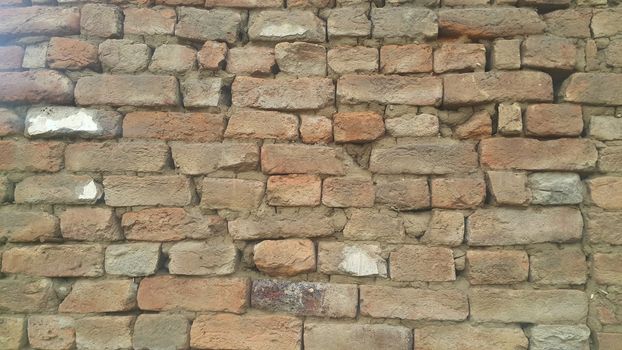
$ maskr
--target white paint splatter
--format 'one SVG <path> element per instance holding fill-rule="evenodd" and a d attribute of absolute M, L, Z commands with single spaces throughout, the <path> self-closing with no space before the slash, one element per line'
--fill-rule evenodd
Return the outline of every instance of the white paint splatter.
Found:
<path fill-rule="evenodd" d="M 94 200 L 98 198 L 98 189 L 94 181 L 90 181 L 87 185 L 83 187 L 82 192 L 83 193 L 79 194 L 79 199 L 81 199 Z"/>
<path fill-rule="evenodd" d="M 356 276 L 386 275 L 386 266 L 383 259 L 371 256 L 364 250 L 358 247 L 352 246 L 346 246 L 342 252 L 344 258 L 338 267 L 343 271 Z"/>
<path fill-rule="evenodd" d="M 80 109 L 77 113 L 69 114 L 60 118 L 54 118 L 44 113 L 29 118 L 28 135 L 39 135 L 64 129 L 68 129 L 74 131 L 84 131 L 91 132 L 98 131 L 100 128 L 99 124 L 93 119 L 93 115 L 89 114 L 86 110 Z"/>

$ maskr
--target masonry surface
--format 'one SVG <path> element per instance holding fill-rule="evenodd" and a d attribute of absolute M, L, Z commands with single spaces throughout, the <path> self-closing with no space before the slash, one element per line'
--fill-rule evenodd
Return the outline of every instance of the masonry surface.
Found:
<path fill-rule="evenodd" d="M 364 0 L 117 0 L 80 3 L 69 0 L 0 0 L 0 350 L 33 349 L 66 350 L 76 349 L 393 350 L 622 350 L 622 10 L 617 1 L 587 0 Z"/>

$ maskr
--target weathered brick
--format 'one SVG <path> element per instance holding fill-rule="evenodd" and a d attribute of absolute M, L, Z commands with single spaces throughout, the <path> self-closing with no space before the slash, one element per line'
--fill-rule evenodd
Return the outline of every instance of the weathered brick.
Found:
<path fill-rule="evenodd" d="M 464 178 L 454 177 L 448 178 L 436 178 L 431 180 L 431 205 L 436 208 L 455 209 L 459 209 L 474 208 L 480 206 L 484 201 L 486 194 L 486 185 L 483 178 L 479 177 L 466 177 Z"/>
<path fill-rule="evenodd" d="M 123 12 L 116 6 L 104 4 L 87 4 L 81 8 L 80 19 L 80 32 L 84 35 L 105 38 L 116 38 L 122 36 L 123 20 Z"/>
<path fill-rule="evenodd" d="M 603 9 L 595 10 L 592 19 L 591 26 L 594 37 L 598 38 L 603 37 L 614 36 L 618 34 L 622 33 L 622 25 L 619 21 L 620 13 L 621 13 L 620 9 L 610 8 L 612 9 Z"/>
<path fill-rule="evenodd" d="M 590 118 L 589 131 L 589 135 L 597 139 L 606 141 L 615 140 L 622 140 L 622 118 L 619 118 L 611 116 L 593 116 Z"/>
<path fill-rule="evenodd" d="M 579 175 L 574 173 L 543 172 L 545 173 L 532 173 L 528 178 L 530 190 L 532 194 L 531 204 L 549 205 L 578 204 L 583 201 L 584 186 Z"/>
<path fill-rule="evenodd" d="M 550 207 L 552 208 L 530 209 L 524 210 L 507 208 L 479 209 L 469 216 L 467 222 L 467 237 L 469 244 L 480 246 L 529 244 L 547 242 L 564 242 L 580 240 L 582 235 L 583 221 L 580 211 L 574 208 L 566 207 Z"/>
<path fill-rule="evenodd" d="M 21 117 L 13 111 L 5 108 L 0 108 L 0 136 L 4 136 L 15 135 L 23 133 L 24 127 L 24 121 L 22 117 Z M 331 131 L 332 134 L 332 128 Z"/>
<path fill-rule="evenodd" d="M 464 219 L 464 215 L 460 211 L 438 210 L 433 210 L 422 237 L 420 238 L 421 242 L 429 244 L 440 245 L 457 246 L 461 245 L 464 239 L 464 232 L 465 228 Z M 410 234 L 408 227 L 406 227 L 406 232 Z"/>
<path fill-rule="evenodd" d="M 487 171 L 488 189 L 497 204 L 520 205 L 527 205 L 531 200 L 532 195 L 527 185 L 527 177 L 525 173 L 502 171 Z"/>
<path fill-rule="evenodd" d="M 5 46 L 0 48 L 0 57 L 4 57 L 1 63 L 0 61 L 0 71 L 5 70 L 19 70 L 22 66 L 22 62 L 24 55 L 24 49 L 19 46 Z"/>
<path fill-rule="evenodd" d="M 405 233 L 402 219 L 393 212 L 388 210 L 364 209 L 353 209 L 349 219 L 343 231 L 343 236 L 350 240 L 371 240 L 397 242 L 403 240 Z"/>
<path fill-rule="evenodd" d="M 435 291 L 435 290 L 407 288 L 400 288 L 384 286 L 360 285 L 360 303 L 361 315 L 376 318 L 392 318 L 412 320 L 446 320 L 461 321 L 466 319 L 469 313 L 467 297 L 464 293 L 457 290 L 449 289 Z"/>
<path fill-rule="evenodd" d="M 505 7 L 491 8 L 481 7 L 483 8 L 449 9 L 444 9 L 439 11 L 438 20 L 439 32 L 446 35 L 459 36 L 465 35 L 472 38 L 480 38 L 489 39 L 497 37 L 508 37 L 520 35 L 525 35 L 538 34 L 544 32 L 546 25 L 538 15 L 536 11 L 528 8 L 509 8 Z"/>
<path fill-rule="evenodd" d="M 620 260 L 622 259 L 622 254 L 616 253 L 595 253 L 593 256 L 593 276 L 596 283 L 610 285 L 622 285 Z"/>
<path fill-rule="evenodd" d="M 402 143 L 381 145 L 375 145 L 372 150 L 370 160 L 370 171 L 383 174 L 400 174 L 404 173 L 415 174 L 447 174 L 468 172 L 477 167 L 477 154 L 474 143 L 468 142 L 461 142 L 444 139 L 428 139 L 419 141 L 408 140 Z"/>
<path fill-rule="evenodd" d="M 0 9 L 0 37 L 39 35 L 71 35 L 80 33 L 80 12 L 79 8 L 45 7 L 34 6 L 32 7 L 10 8 Z"/>
<path fill-rule="evenodd" d="M 270 111 L 236 110 L 229 118 L 224 136 L 228 138 L 246 138 L 267 139 L 296 140 L 298 137 L 298 119 L 295 115 Z"/>
<path fill-rule="evenodd" d="M 601 350 L 614 350 L 619 345 L 622 340 L 622 333 L 617 333 L 598 332 L 596 335 L 596 342 Z"/>
<path fill-rule="evenodd" d="M 521 58 L 520 54 L 521 44 L 521 39 L 516 39 L 504 40 L 500 39 L 494 41 L 492 51 L 491 63 L 494 68 L 505 70 L 509 70 L 520 69 L 521 65 Z"/>
<path fill-rule="evenodd" d="M 590 170 L 595 167 L 598 155 L 594 145 L 591 141 L 583 139 L 541 140 L 517 138 L 491 138 L 480 141 L 480 161 L 483 166 L 496 170 L 518 169 L 523 170 L 558 170 L 563 171 Z"/>
<path fill-rule="evenodd" d="M 380 54 L 380 70 L 384 73 L 388 74 L 405 73 L 416 73 L 431 72 L 433 68 L 432 47 L 426 44 L 411 44 L 409 45 L 386 45 L 381 47 Z"/>
<path fill-rule="evenodd" d="M 612 209 L 617 210 L 622 209 L 622 177 L 605 176 L 590 179 L 587 182 L 592 201 L 595 205 L 604 209 Z"/>
<path fill-rule="evenodd" d="M 530 337 L 530 347 L 534 350 L 544 350 L 554 348 L 580 349 L 582 348 L 586 349 L 589 348 L 589 339 L 591 331 L 586 325 L 579 325 L 575 326 L 571 325 L 537 325 L 529 329 Z"/>
<path fill-rule="evenodd" d="M 36 69 L 37 68 L 45 68 L 46 66 L 47 51 L 48 47 L 48 42 L 39 42 L 41 43 L 32 44 L 25 47 L 24 56 L 22 63 L 22 68 Z"/>
<path fill-rule="evenodd" d="M 332 207 L 373 207 L 375 196 L 372 180 L 363 178 L 332 177 L 324 179 L 322 187 L 322 202 L 325 206 Z"/>
<path fill-rule="evenodd" d="M 262 272 L 270 276 L 292 276 L 315 271 L 316 267 L 315 248 L 313 241 L 306 239 L 286 239 L 284 240 L 265 240 L 258 243 L 254 246 L 253 255 L 253 260 L 256 267 Z"/>
<path fill-rule="evenodd" d="M 71 291 L 59 306 L 59 312 L 64 313 L 92 313 L 119 312 L 132 310 L 136 304 L 136 295 L 137 285 L 131 280 L 114 280 L 110 279 L 101 281 L 79 280 L 73 284 Z"/>
<path fill-rule="evenodd" d="M 361 7 L 346 7 L 330 9 L 328 12 L 327 21 L 327 29 L 329 38 L 354 37 L 366 37 L 370 36 L 372 24 L 368 16 L 368 9 L 364 6 Z M 292 5 L 288 4 L 288 8 Z"/>
<path fill-rule="evenodd" d="M 176 140 L 194 142 L 212 142 L 221 140 L 225 128 L 224 117 L 218 114 L 200 113 L 147 112 L 133 112 L 127 114 L 124 119 L 123 126 L 123 136 L 127 138 L 152 138 L 170 141 Z"/>
<path fill-rule="evenodd" d="M 4 252 L 2 263 L 2 272 L 11 273 L 19 273 L 36 276 L 55 277 L 95 277 L 103 275 L 104 250 L 102 246 L 98 245 L 81 245 L 42 245 L 34 246 L 14 247 Z"/>
<path fill-rule="evenodd" d="M 4 238 L 10 242 L 31 242 L 53 240 L 57 235 L 58 219 L 54 216 L 47 213 L 33 210 L 24 210 L 24 208 L 9 206 L 4 206 L 0 208 L 0 239 Z"/>
<path fill-rule="evenodd" d="M 154 52 L 149 67 L 149 71 L 156 73 L 165 73 L 180 74 L 193 69 L 196 67 L 196 51 L 192 48 L 184 45 L 170 44 L 164 44 L 157 47 Z"/>
<path fill-rule="evenodd" d="M 125 235 L 128 240 L 151 241 L 177 241 L 185 238 L 198 239 L 202 239 L 211 236 L 226 233 L 226 222 L 221 217 L 214 215 L 208 215 L 204 216 L 197 210 L 191 211 L 187 211 L 182 208 L 151 208 L 133 212 L 128 212 L 123 215 L 122 220 L 122 226 L 125 232 Z"/>
<path fill-rule="evenodd" d="M 600 210 L 596 208 L 591 208 L 587 213 L 585 220 L 586 231 L 589 241 L 593 243 L 602 243 L 614 245 L 622 245 L 622 232 L 616 228 L 622 224 L 622 212 L 613 212 Z"/>
<path fill-rule="evenodd" d="M 436 350 L 527 350 L 529 342 L 523 331 L 519 326 L 495 327 L 481 327 L 468 324 L 457 325 L 425 326 L 416 329 L 414 339 L 416 345 L 416 349 Z"/>
<path fill-rule="evenodd" d="M 430 194 L 427 179 L 423 178 L 409 178 L 401 176 L 389 176 L 387 177 L 378 177 L 374 179 L 375 185 L 375 202 L 380 203 L 387 204 L 394 208 L 406 210 L 429 208 L 430 204 Z"/>
<path fill-rule="evenodd" d="M 363 244 L 350 244 L 339 242 L 333 242 L 323 241 L 319 243 L 318 254 L 318 270 L 325 274 L 330 274 L 358 276 L 375 276 L 386 277 L 388 269 L 386 259 L 381 255 L 382 251 L 379 245 Z"/>
<path fill-rule="evenodd" d="M 305 323 L 304 338 L 305 349 L 312 350 L 336 350 L 350 348 L 365 350 L 383 349 L 390 350 L 406 349 L 412 347 L 412 334 L 410 329 L 405 327 L 379 324 L 335 324 Z"/>
<path fill-rule="evenodd" d="M 240 349 L 249 348 L 260 350 L 279 349 L 295 349 L 300 348 L 302 341 L 302 321 L 294 317 L 282 315 L 245 315 L 241 316 L 226 314 L 216 314 L 212 315 L 202 315 L 196 318 L 193 323 L 190 335 L 190 344 L 192 348 L 201 349 L 230 348 Z"/>
<path fill-rule="evenodd" d="M 105 257 L 105 269 L 107 274 L 116 275 L 122 275 L 134 277 L 153 275 L 156 271 L 158 267 L 160 254 L 160 244 L 156 243 L 132 243 L 128 244 L 123 244 L 111 245 L 106 248 Z"/>
<path fill-rule="evenodd" d="M 58 302 L 56 294 L 54 290 L 52 281 L 48 279 L 2 279 L 0 282 L 0 311 L 5 312 L 31 313 L 36 312 L 50 312 L 56 309 Z"/>
<path fill-rule="evenodd" d="M 366 47 L 362 46 L 339 46 L 329 50 L 327 54 L 328 65 L 331 71 L 337 74 L 360 73 L 373 73 L 378 71 L 378 60 L 379 54 L 377 48 Z"/>
<path fill-rule="evenodd" d="M 587 276 L 587 267 L 585 255 L 580 248 L 567 247 L 564 249 L 535 251 L 530 254 L 530 281 L 540 284 L 585 284 Z"/>
<path fill-rule="evenodd" d="M 178 21 L 175 30 L 175 35 L 182 38 L 200 41 L 212 40 L 221 41 L 232 43 L 238 39 L 240 33 L 243 17 L 240 12 L 227 9 L 217 9 L 207 10 L 188 7 L 178 7 Z"/>
<path fill-rule="evenodd" d="M 100 138 L 112 138 L 121 135 L 121 125 L 122 115 L 116 112 L 82 108 L 54 106 L 47 106 L 40 108 L 30 108 L 26 116 L 25 123 L 25 134 L 29 137 L 40 137 L 44 138 L 63 137 Z"/>
<path fill-rule="evenodd" d="M 207 0 L 205 4 L 208 7 L 229 7 L 238 8 L 236 7 L 245 8 L 258 8 L 283 7 L 283 0 Z"/>
<path fill-rule="evenodd" d="M 439 132 L 439 120 L 437 116 L 430 114 L 422 113 L 424 114 L 406 114 L 399 117 L 385 119 L 385 125 L 387 133 L 395 137 L 416 137 L 437 136 Z"/>
<path fill-rule="evenodd" d="M 25 319 L 22 317 L 0 316 L 0 348 L 5 349 L 20 349 L 25 343 L 26 334 Z"/>
<path fill-rule="evenodd" d="M 526 252 L 523 251 L 511 250 L 487 251 L 485 250 L 469 250 L 466 255 L 467 263 L 468 279 L 471 285 L 488 284 L 512 284 L 526 281 L 529 273 L 529 258 Z"/>
<path fill-rule="evenodd" d="M 75 96 L 76 104 L 81 105 L 101 105 L 124 106 L 174 106 L 179 104 L 179 97 L 178 84 L 175 77 L 142 75 L 135 76 L 129 75 L 109 75 L 105 74 L 83 77 L 79 79 L 75 89 Z"/>
<path fill-rule="evenodd" d="M 302 42 L 296 42 L 292 43 L 278 43 L 275 47 L 275 56 L 280 72 L 300 76 L 312 76 L 314 75 L 325 76 L 327 67 L 327 55 L 326 48 L 320 45 Z"/>
<path fill-rule="evenodd" d="M 218 77 L 199 77 L 194 75 L 181 81 L 181 90 L 183 97 L 184 106 L 189 107 L 215 107 L 224 103 L 223 86 L 223 80 Z"/>
<path fill-rule="evenodd" d="M 35 348 L 44 349 L 59 349 L 63 350 L 72 348 L 75 343 L 75 328 L 74 321 L 71 317 L 52 315 L 35 315 L 28 318 L 28 340 L 30 345 Z"/>
<path fill-rule="evenodd" d="M 333 284 L 317 282 L 299 282 L 275 280 L 255 280 L 252 287 L 251 298 L 252 307 L 261 310 L 284 312 L 302 316 L 318 316 L 334 318 L 352 318 L 356 316 L 356 312 L 358 300 L 358 290 L 356 285 L 346 284 Z"/>
<path fill-rule="evenodd" d="M 38 70 L 36 71 L 12 72 L 0 72 L 0 79 L 3 83 L 0 87 L 0 102 L 19 103 L 41 103 L 70 104 L 73 102 L 74 86 L 71 80 L 61 73 L 51 70 Z"/>
<path fill-rule="evenodd" d="M 309 115 L 300 115 L 300 136 L 303 143 L 314 144 L 318 143 L 323 144 L 332 142 L 333 138 L 333 128 L 331 119 L 323 116 Z"/>
<path fill-rule="evenodd" d="M 98 50 L 97 46 L 87 42 L 76 39 L 56 37 L 50 38 L 47 54 L 47 63 L 50 68 L 58 69 L 79 70 L 86 68 L 97 68 L 98 60 Z"/>
<path fill-rule="evenodd" d="M 7 177 L 1 176 L 0 177 L 0 203 L 4 202 L 8 202 L 12 200 L 13 194 L 13 184 L 9 181 Z"/>
<path fill-rule="evenodd" d="M 448 106 L 480 104 L 490 102 L 514 101 L 519 102 L 549 102 L 553 100 L 553 91 L 552 78 L 547 73 L 532 71 L 493 71 L 444 75 L 444 91 L 443 104 Z"/>
<path fill-rule="evenodd" d="M 316 206 L 320 204 L 320 200 L 322 187 L 320 177 L 313 175 L 286 175 L 282 176 L 269 176 L 267 183 L 266 197 L 268 204 L 275 206 Z"/>
<path fill-rule="evenodd" d="M 123 29 L 125 35 L 129 34 L 138 35 L 173 35 L 176 21 L 176 14 L 174 9 L 170 8 L 157 8 L 127 8 L 123 10 L 124 14 L 124 22 Z"/>
<path fill-rule="evenodd" d="M 576 136 L 580 135 L 583 129 L 583 122 L 581 106 L 569 104 L 537 104 L 528 106 L 525 113 L 525 130 L 527 134 L 539 136 Z"/>
<path fill-rule="evenodd" d="M 484 110 L 476 112 L 465 122 L 461 124 L 454 128 L 454 136 L 460 139 L 477 139 L 486 138 L 491 136 L 493 131 L 492 120 L 490 113 Z"/>
<path fill-rule="evenodd" d="M 19 142 L 7 140 L 2 140 L 0 143 L 0 171 L 48 172 L 55 172 L 61 169 L 62 163 L 62 156 L 64 151 L 65 145 L 59 142 Z"/>
<path fill-rule="evenodd" d="M 520 290 L 498 289 L 478 289 L 470 290 L 469 297 L 471 319 L 477 322 L 530 323 L 579 322 L 587 316 L 588 307 L 586 294 L 582 291 L 574 290 Z"/>
<path fill-rule="evenodd" d="M 229 221 L 229 232 L 235 240 L 247 240 L 281 238 L 297 238 L 330 236 L 336 232 L 342 230 L 345 224 L 345 218 L 341 212 L 323 208 L 306 208 L 309 210 L 304 210 L 300 208 L 292 208 L 294 211 L 286 211 L 284 207 L 277 213 L 270 215 L 264 215 L 257 217 L 241 218 Z"/>
<path fill-rule="evenodd" d="M 259 163 L 259 147 L 254 143 L 195 143 L 191 144 L 178 142 L 175 142 L 170 144 L 175 165 L 184 174 L 194 175 L 211 173 L 220 170 L 234 170 L 238 171 L 255 170 Z"/>
<path fill-rule="evenodd" d="M 343 155 L 338 149 L 330 147 L 324 146 L 290 145 L 282 144 L 271 144 L 262 146 L 261 159 L 261 164 L 263 172 L 269 174 L 280 174 L 303 173 L 334 175 L 345 175 L 345 166 L 343 162 Z"/>
<path fill-rule="evenodd" d="M 264 194 L 264 182 L 253 180 L 233 179 L 211 178 L 204 178 L 202 185 L 202 195 L 201 206 L 211 209 L 216 209 L 249 210 L 255 208 L 259 205 L 263 198 Z"/>
<path fill-rule="evenodd" d="M 298 9 L 287 10 L 266 10 L 258 12 L 254 12 L 250 14 L 248 31 L 249 39 L 256 41 L 293 41 L 324 42 L 326 34 L 326 24 L 311 11 L 297 10 Z"/>
<path fill-rule="evenodd" d="M 233 94 L 232 99 L 233 106 L 266 109 L 297 110 L 315 109 L 322 108 L 333 104 L 335 88 L 331 79 L 303 77 L 302 78 L 264 79 L 249 77 L 237 77 L 234 81 L 232 87 Z"/>
<path fill-rule="evenodd" d="M 424 8 L 410 7 L 384 7 L 382 8 L 372 8 L 371 13 L 371 19 L 373 24 L 372 33 L 372 37 L 386 39 L 421 38 L 435 38 L 438 33 L 437 15 L 432 11 Z"/>
<path fill-rule="evenodd" d="M 337 84 L 337 97 L 340 102 L 350 104 L 375 102 L 382 104 L 430 105 L 440 105 L 443 93 L 443 80 L 439 77 L 424 77 L 369 75 L 345 75 L 340 78 Z"/>
<path fill-rule="evenodd" d="M 110 348 L 117 349 L 131 348 L 132 344 L 132 340 L 131 333 L 134 316 L 94 316 L 76 320 L 76 342 L 77 348 L 87 350 L 93 350 Z"/>
<path fill-rule="evenodd" d="M 609 105 L 613 106 L 622 104 L 622 80 L 620 74 L 612 73 L 574 73 L 564 81 L 560 94 L 561 98 L 565 101 L 579 103 L 599 105 Z"/>
<path fill-rule="evenodd" d="M 551 34 L 563 37 L 582 38 L 588 38 L 591 36 L 590 27 L 590 23 L 592 19 L 592 11 L 588 8 L 577 8 L 575 9 L 566 9 L 550 12 L 543 15 L 543 17 L 547 25 L 547 29 Z"/>
<path fill-rule="evenodd" d="M 103 193 L 102 186 L 94 181 L 90 176 L 82 175 L 71 175 L 60 174 L 56 175 L 42 175 L 27 177 L 16 185 L 15 190 L 15 203 L 27 203 L 34 204 L 38 203 L 61 204 L 93 204 L 101 198 Z"/>
<path fill-rule="evenodd" d="M 138 316 L 134 325 L 133 338 L 133 344 L 134 348 L 165 349 L 186 349 L 189 345 L 188 337 L 190 329 L 190 325 L 188 320 L 185 316 L 181 315 L 151 314 L 143 314 Z"/>
<path fill-rule="evenodd" d="M 483 71 L 486 65 L 486 47 L 482 44 L 445 44 L 434 51 L 434 72 L 441 73 L 452 71 Z"/>
<path fill-rule="evenodd" d="M 429 247 L 413 245 L 404 245 L 390 254 L 391 279 L 399 281 L 454 281 L 456 277 L 453 254 L 451 249 L 440 247 Z"/>
<path fill-rule="evenodd" d="M 145 44 L 126 39 L 109 39 L 102 42 L 99 46 L 99 58 L 104 72 L 117 73 L 134 73 L 146 70 L 151 56 L 151 49 Z"/>
<path fill-rule="evenodd" d="M 562 38 L 551 36 L 530 36 L 522 42 L 522 60 L 523 66 L 539 69 L 561 70 L 572 71 L 577 64 L 577 51 L 573 39 Z"/>
<path fill-rule="evenodd" d="M 272 73 L 273 68 L 276 64 L 274 48 L 270 47 L 266 47 L 250 45 L 248 45 L 241 47 L 234 47 L 228 50 L 227 59 L 227 64 L 226 68 L 228 72 L 238 75 L 268 75 Z"/>
<path fill-rule="evenodd" d="M 102 172 L 123 172 L 127 171 L 148 172 L 160 172 L 167 167 L 169 155 L 168 146 L 163 142 L 107 142 L 105 143 L 77 143 L 68 145 L 65 154 L 65 168 L 70 171 L 77 172 L 85 171 Z"/>
<path fill-rule="evenodd" d="M 185 241 L 174 244 L 168 251 L 168 269 L 170 274 L 183 275 L 227 275 L 235 272 L 237 261 L 237 250 L 230 239 L 224 239 L 219 237 L 215 237 L 204 241 Z"/>
<path fill-rule="evenodd" d="M 222 68 L 226 59 L 227 53 L 228 51 L 227 44 L 225 43 L 213 41 L 206 41 L 198 52 L 197 54 L 197 58 L 200 68 L 212 71 L 216 71 Z"/>
<path fill-rule="evenodd" d="M 170 310 L 203 311 L 215 311 L 230 312 L 238 314 L 244 312 L 247 306 L 247 298 L 250 288 L 250 281 L 245 278 L 192 278 L 169 276 L 165 275 L 144 278 L 141 282 L 138 291 L 138 305 L 141 310 L 162 311 Z"/>
<path fill-rule="evenodd" d="M 385 128 L 382 116 L 374 112 L 342 112 L 334 115 L 333 120 L 334 140 L 338 143 L 363 143 L 373 141 L 383 136 Z"/>
<path fill-rule="evenodd" d="M 105 200 L 107 205 L 112 206 L 162 205 L 178 206 L 182 206 L 190 204 L 194 192 L 189 179 L 183 176 L 170 175 L 162 176 L 147 176 L 143 177 L 118 175 L 120 176 L 106 176 L 103 183 L 106 193 Z"/>
<path fill-rule="evenodd" d="M 60 214 L 60 226 L 63 238 L 68 240 L 89 241 L 112 241 L 124 239 L 117 217 L 111 209 L 103 208 L 73 207 L 75 208 L 68 208 Z"/>

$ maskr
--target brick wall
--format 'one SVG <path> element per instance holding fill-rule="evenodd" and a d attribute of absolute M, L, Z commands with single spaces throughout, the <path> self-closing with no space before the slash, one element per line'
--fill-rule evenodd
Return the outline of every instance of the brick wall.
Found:
<path fill-rule="evenodd" d="M 114 0 L 110 3 L 37 0 L 0 0 L 0 349 L 133 349 L 344 350 L 620 350 L 622 342 L 622 12 L 617 1 L 583 0 L 383 0 Z"/>

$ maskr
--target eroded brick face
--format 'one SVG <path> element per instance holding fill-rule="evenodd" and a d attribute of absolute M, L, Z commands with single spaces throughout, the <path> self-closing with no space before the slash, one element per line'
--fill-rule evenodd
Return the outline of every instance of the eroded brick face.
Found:
<path fill-rule="evenodd" d="M 622 11 L 617 1 L 593 0 L 127 0 L 80 2 L 65 0 L 0 0 L 0 350 L 205 349 L 256 350 L 621 350 L 622 333 Z"/>

